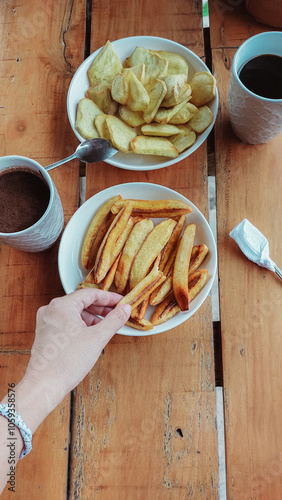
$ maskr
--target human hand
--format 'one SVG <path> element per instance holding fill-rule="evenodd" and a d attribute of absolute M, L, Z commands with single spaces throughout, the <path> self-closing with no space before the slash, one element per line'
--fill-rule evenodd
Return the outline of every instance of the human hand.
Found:
<path fill-rule="evenodd" d="M 118 294 L 90 288 L 86 288 L 74 292 L 66 296 L 54 299 L 46 306 L 41 307 L 38 311 L 37 316 L 35 340 L 31 352 L 31 356 L 24 379 L 20 384 L 26 387 L 33 387 L 33 392 L 40 396 L 44 409 L 44 415 L 37 417 L 41 421 L 54 409 L 67 394 L 81 382 L 94 365 L 106 345 L 112 337 L 126 322 L 130 315 L 131 307 L 127 305 L 115 307 L 122 296 Z M 103 319 L 97 317 L 102 315 Z"/>

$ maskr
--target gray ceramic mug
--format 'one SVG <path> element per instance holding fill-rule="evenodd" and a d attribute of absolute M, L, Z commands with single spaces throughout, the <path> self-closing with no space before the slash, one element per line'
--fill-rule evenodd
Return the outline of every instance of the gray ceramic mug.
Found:
<path fill-rule="evenodd" d="M 230 76 L 229 93 L 228 99 L 231 125 L 236 135 L 243 141 L 247 143 L 254 144 L 266 143 L 277 135 L 282 131 L 282 99 L 271 99 L 257 95 L 247 88 L 240 80 L 239 75 L 242 66 L 252 58 L 263 55 L 273 55 L 282 56 L 282 32 L 265 32 L 254 36 L 245 41 L 238 49 L 234 57 Z"/>
<path fill-rule="evenodd" d="M 51 177 L 39 163 L 31 159 L 20 156 L 6 156 L 0 158 L 0 175 L 5 171 L 20 167 L 26 171 L 31 171 L 43 179 L 48 187 L 50 196 L 48 206 L 43 214 L 34 224 L 27 228 L 16 232 L 0 232 L 0 241 L 7 245 L 26 252 L 41 252 L 51 247 L 59 237 L 64 225 L 64 217 L 63 210 L 60 198 L 54 183 Z"/>

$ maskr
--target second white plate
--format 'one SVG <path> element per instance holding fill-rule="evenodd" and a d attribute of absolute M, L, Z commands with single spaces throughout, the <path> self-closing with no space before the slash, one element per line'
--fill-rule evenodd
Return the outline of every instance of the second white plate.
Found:
<path fill-rule="evenodd" d="M 117 332 L 124 335 L 139 336 L 150 335 L 160 333 L 171 329 L 179 325 L 191 317 L 204 302 L 210 291 L 215 276 L 217 264 L 217 257 L 216 246 L 211 229 L 206 219 L 196 206 L 189 200 L 175 191 L 160 185 L 149 183 L 140 183 L 136 182 L 117 185 L 100 192 L 89 199 L 77 210 L 67 225 L 61 239 L 59 250 L 58 260 L 59 272 L 62 285 L 67 294 L 76 290 L 77 286 L 86 276 L 87 272 L 81 264 L 80 260 L 81 248 L 85 233 L 95 213 L 104 202 L 115 195 L 120 194 L 123 198 L 142 199 L 175 199 L 182 200 L 189 204 L 192 209 L 192 213 L 186 216 L 186 225 L 192 223 L 196 223 L 196 231 L 195 244 L 205 243 L 209 249 L 209 253 L 202 266 L 209 271 L 209 278 L 208 282 L 196 298 L 191 302 L 189 311 L 184 313 L 179 313 L 168 321 L 160 325 L 155 326 L 152 331 L 142 332 L 125 326 Z M 149 306 L 145 317 L 149 320 L 153 310 L 152 306 Z M 162 219 L 153 219 L 155 225 Z"/>

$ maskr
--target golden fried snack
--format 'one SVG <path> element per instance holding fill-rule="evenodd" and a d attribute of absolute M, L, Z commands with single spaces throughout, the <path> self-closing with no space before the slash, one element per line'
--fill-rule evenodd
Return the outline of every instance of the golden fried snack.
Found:
<path fill-rule="evenodd" d="M 185 220 L 185 215 L 182 215 L 177 222 L 173 230 L 170 238 L 161 253 L 160 263 L 159 268 L 163 271 L 169 258 L 171 253 L 177 242 L 180 236 L 184 226 Z"/>
<path fill-rule="evenodd" d="M 103 281 L 102 286 L 102 290 L 104 290 L 108 291 L 110 288 L 114 280 L 115 275 L 118 264 L 120 259 L 121 254 L 121 252 L 115 260 L 109 271 Z"/>
<path fill-rule="evenodd" d="M 178 247 L 175 260 L 173 274 L 173 289 L 176 300 L 181 310 L 185 311 L 189 310 L 188 282 L 189 266 L 191 254 L 193 246 L 196 229 L 196 224 L 192 223 L 185 228 Z"/>
<path fill-rule="evenodd" d="M 153 230 L 148 235 L 144 241 L 135 258 L 132 265 L 129 278 L 130 289 L 134 288 L 146 275 L 150 267 L 168 241 L 176 224 L 174 220 L 170 219 L 166 219 L 155 226 Z"/>
<path fill-rule="evenodd" d="M 193 273 L 198 269 L 204 260 L 209 251 L 208 247 L 204 244 L 200 244 L 202 245 L 197 245 L 193 247 L 191 254 L 190 262 L 189 267 L 189 275 Z"/>
<path fill-rule="evenodd" d="M 170 294 L 158 306 L 154 311 L 151 318 L 151 323 L 155 326 L 163 323 L 175 316 L 177 313 L 181 311 L 181 310 L 177 302 L 173 293 L 174 292 L 170 292 Z"/>
<path fill-rule="evenodd" d="M 77 289 L 89 288 L 93 288 L 100 289 L 99 285 L 94 283 L 91 283 L 84 281 L 78 284 Z"/>
<path fill-rule="evenodd" d="M 208 270 L 204 269 L 200 269 L 191 274 L 188 279 L 189 301 L 191 302 L 198 294 L 202 289 L 206 283 L 208 279 Z"/>
<path fill-rule="evenodd" d="M 152 330 L 153 328 L 153 327 L 152 323 L 145 319 L 129 318 L 130 319 L 126 322 L 126 326 L 128 326 L 135 329 L 145 331 Z"/>
<path fill-rule="evenodd" d="M 150 297 L 150 304 L 154 306 L 160 304 L 170 292 L 172 289 L 173 283 L 172 278 L 172 274 L 175 257 L 177 249 L 177 245 L 172 252 L 167 264 L 164 269 L 161 269 L 161 264 L 159 267 L 167 277 L 165 281 L 158 287 L 153 291 Z M 190 275 L 194 273 L 200 266 L 205 258 L 208 252 L 208 247 L 204 244 L 200 245 L 197 245 L 193 247 L 190 260 L 188 275 L 189 275 L 188 282 L 189 282 Z"/>
<path fill-rule="evenodd" d="M 132 216 L 141 215 L 142 217 L 155 218 L 161 218 L 176 217 L 190 213 L 192 211 L 190 206 L 185 202 L 181 200 L 137 200 L 121 199 L 113 205 L 111 209 L 112 213 L 117 214 L 124 206 L 129 200 L 132 204 Z"/>
<path fill-rule="evenodd" d="M 161 324 L 170 319 L 181 311 L 181 310 L 172 291 L 161 304 L 154 311 L 151 319 L 151 323 L 155 326 Z M 206 283 L 208 278 L 208 270 L 202 269 L 195 272 L 189 276 L 189 286 L 188 290 L 189 296 L 189 302 L 191 302 L 198 294 L 202 289 Z"/>
<path fill-rule="evenodd" d="M 84 280 L 77 286 L 77 290 L 78 289 L 89 287 L 96 288 L 100 288 L 98 284 L 95 284 L 94 279 L 93 269 L 91 269 Z"/>
<path fill-rule="evenodd" d="M 126 242 L 122 251 L 121 257 L 116 271 L 115 278 L 115 283 L 118 293 L 123 294 L 128 280 L 131 267 L 134 259 L 139 249 L 147 236 L 152 230 L 154 226 L 152 221 L 149 219 L 143 219 L 135 224 Z"/>
<path fill-rule="evenodd" d="M 94 267 L 94 278 L 96 283 L 99 283 L 103 280 L 111 266 L 121 250 L 126 240 L 125 236 L 127 237 L 129 233 L 128 231 L 132 229 L 133 223 L 131 216 L 132 208 L 130 203 L 127 203 L 121 211 L 117 215 L 108 230 L 98 250 Z M 131 220 L 131 225 L 129 221 L 129 220 Z"/>
<path fill-rule="evenodd" d="M 157 137 L 141 135 L 136 135 L 131 141 L 130 145 L 132 150 L 136 154 L 150 155 L 165 156 L 175 158 L 178 156 L 178 151 L 176 147 L 165 137 Z"/>
<path fill-rule="evenodd" d="M 161 269 L 166 277 L 167 276 L 168 276 L 173 268 L 176 255 L 180 240 L 178 240 L 169 257 L 165 265 L 164 269 Z"/>
<path fill-rule="evenodd" d="M 138 319 L 143 319 L 145 316 L 149 303 L 149 295 L 146 299 L 141 302 L 138 306 L 133 309 L 131 314 L 131 318 Z"/>
<path fill-rule="evenodd" d="M 150 303 L 153 307 L 161 303 L 167 296 L 171 291 L 172 289 L 172 270 L 171 270 L 169 275 L 168 275 L 163 283 L 153 291 L 150 297 Z"/>
<path fill-rule="evenodd" d="M 111 210 L 112 206 L 116 201 L 121 200 L 121 196 L 119 195 L 113 197 L 104 203 L 98 210 L 95 214 L 88 228 L 82 245 L 81 256 L 81 261 L 86 270 L 92 268 L 94 264 L 94 260 L 96 256 L 93 247 L 96 241 L 96 253 L 99 246 L 103 239 L 108 228 L 107 225 L 111 223 Z"/>
<path fill-rule="evenodd" d="M 147 275 L 132 288 L 129 293 L 124 296 L 119 302 L 118 304 L 123 304 L 127 303 L 131 305 L 132 309 L 138 306 L 142 301 L 146 299 L 159 284 L 164 281 L 165 277 L 162 272 L 158 268 L 157 262 L 153 267 L 149 274 Z"/>

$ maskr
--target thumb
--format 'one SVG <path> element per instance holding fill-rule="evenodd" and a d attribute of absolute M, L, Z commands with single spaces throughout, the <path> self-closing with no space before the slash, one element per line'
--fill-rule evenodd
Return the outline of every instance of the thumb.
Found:
<path fill-rule="evenodd" d="M 95 339 L 96 345 L 98 344 L 100 350 L 104 349 L 104 348 L 117 331 L 123 326 L 129 318 L 131 313 L 132 307 L 128 304 L 123 304 L 116 307 L 106 315 L 104 319 L 97 324 L 92 327 L 88 327 L 89 334 L 93 328 L 93 334 L 95 335 Z"/>

